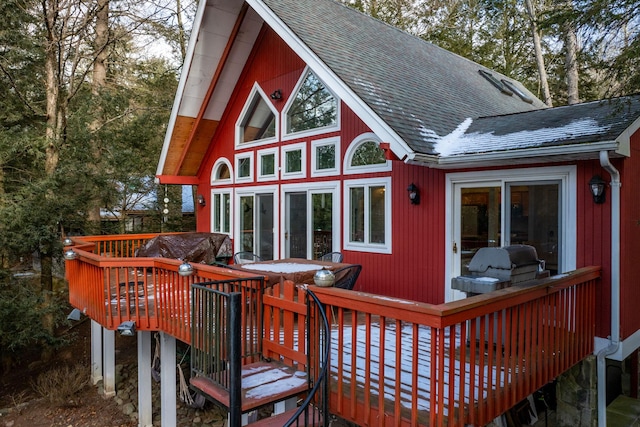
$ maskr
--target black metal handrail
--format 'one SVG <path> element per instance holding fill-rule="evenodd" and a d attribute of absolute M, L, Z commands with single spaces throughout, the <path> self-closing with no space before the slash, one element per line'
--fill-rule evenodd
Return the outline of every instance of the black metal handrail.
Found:
<path fill-rule="evenodd" d="M 318 374 L 315 378 L 315 382 L 308 395 L 291 418 L 284 425 L 284 427 L 297 426 L 328 426 L 328 409 L 329 401 L 328 376 L 330 349 L 330 333 L 328 320 L 324 306 L 313 292 L 307 288 L 306 291 L 311 298 L 312 302 L 308 300 L 307 307 L 307 337 L 315 336 L 315 330 L 319 332 L 317 339 L 317 346 L 313 347 L 318 350 L 318 366 L 320 367 Z M 311 341 L 309 343 L 308 350 L 310 359 L 312 356 Z M 313 366 L 310 362 L 309 367 Z M 312 372 L 311 367 L 308 371 Z"/>

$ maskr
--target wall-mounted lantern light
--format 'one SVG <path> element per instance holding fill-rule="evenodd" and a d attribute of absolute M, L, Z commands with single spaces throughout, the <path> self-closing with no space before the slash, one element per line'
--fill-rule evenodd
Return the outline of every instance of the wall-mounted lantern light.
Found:
<path fill-rule="evenodd" d="M 601 204 L 605 202 L 606 190 L 606 182 L 598 175 L 594 175 L 588 183 L 591 193 L 593 197 L 594 203 Z"/>
<path fill-rule="evenodd" d="M 277 89 L 269 96 L 274 100 L 278 100 L 282 99 L 282 93 L 281 89 Z"/>
<path fill-rule="evenodd" d="M 420 193 L 418 187 L 413 183 L 411 183 L 407 188 L 408 194 L 411 204 L 415 204 L 416 205 L 420 203 Z"/>
<path fill-rule="evenodd" d="M 198 194 L 197 197 L 197 202 L 201 207 L 205 207 L 206 205 L 206 201 L 203 195 L 202 194 Z"/>

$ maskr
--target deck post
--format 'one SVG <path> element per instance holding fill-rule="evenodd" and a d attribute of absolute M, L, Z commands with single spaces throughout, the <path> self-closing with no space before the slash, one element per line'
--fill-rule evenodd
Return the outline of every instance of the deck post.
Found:
<path fill-rule="evenodd" d="M 239 427 L 242 425 L 241 392 L 242 387 L 241 370 L 241 351 L 242 347 L 241 338 L 241 293 L 230 293 L 229 298 L 228 326 L 229 346 L 230 373 L 229 382 L 229 427 Z"/>
<path fill-rule="evenodd" d="M 152 426 L 153 422 L 152 405 L 151 348 L 151 331 L 138 331 L 138 401 L 139 427 L 145 427 Z"/>
<path fill-rule="evenodd" d="M 161 422 L 163 427 L 176 427 L 177 423 L 177 412 L 176 408 L 177 404 L 176 365 L 176 338 L 164 332 L 160 332 L 162 369 L 161 370 Z"/>
<path fill-rule="evenodd" d="M 91 319 L 91 371 L 90 373 L 92 386 L 103 380 L 103 364 L 102 353 L 103 331 L 103 327 L 97 322 Z"/>
<path fill-rule="evenodd" d="M 105 396 L 110 397 L 115 396 L 116 392 L 115 383 L 115 331 L 106 329 L 103 329 L 103 350 L 104 370 L 103 387 Z"/>

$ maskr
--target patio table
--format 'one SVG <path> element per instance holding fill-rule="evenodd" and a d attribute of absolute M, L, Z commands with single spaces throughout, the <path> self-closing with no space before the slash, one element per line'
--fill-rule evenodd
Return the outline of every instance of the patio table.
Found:
<path fill-rule="evenodd" d="M 314 284 L 314 276 L 316 272 L 324 267 L 325 268 L 333 271 L 351 264 L 296 258 L 285 258 L 285 259 L 266 261 L 236 265 L 233 267 L 235 268 L 267 277 L 269 284 L 279 283 L 285 280 L 290 280 L 297 284 Z"/>

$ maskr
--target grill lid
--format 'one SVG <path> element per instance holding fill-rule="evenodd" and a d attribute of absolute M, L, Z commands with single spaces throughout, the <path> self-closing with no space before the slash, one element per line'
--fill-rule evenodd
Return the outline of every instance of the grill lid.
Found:
<path fill-rule="evenodd" d="M 493 269 L 506 270 L 533 265 L 539 265 L 540 261 L 537 256 L 536 250 L 533 246 L 525 245 L 513 245 L 502 247 L 483 247 L 478 250 L 469 263 L 468 268 L 470 272 L 482 274 Z"/>

